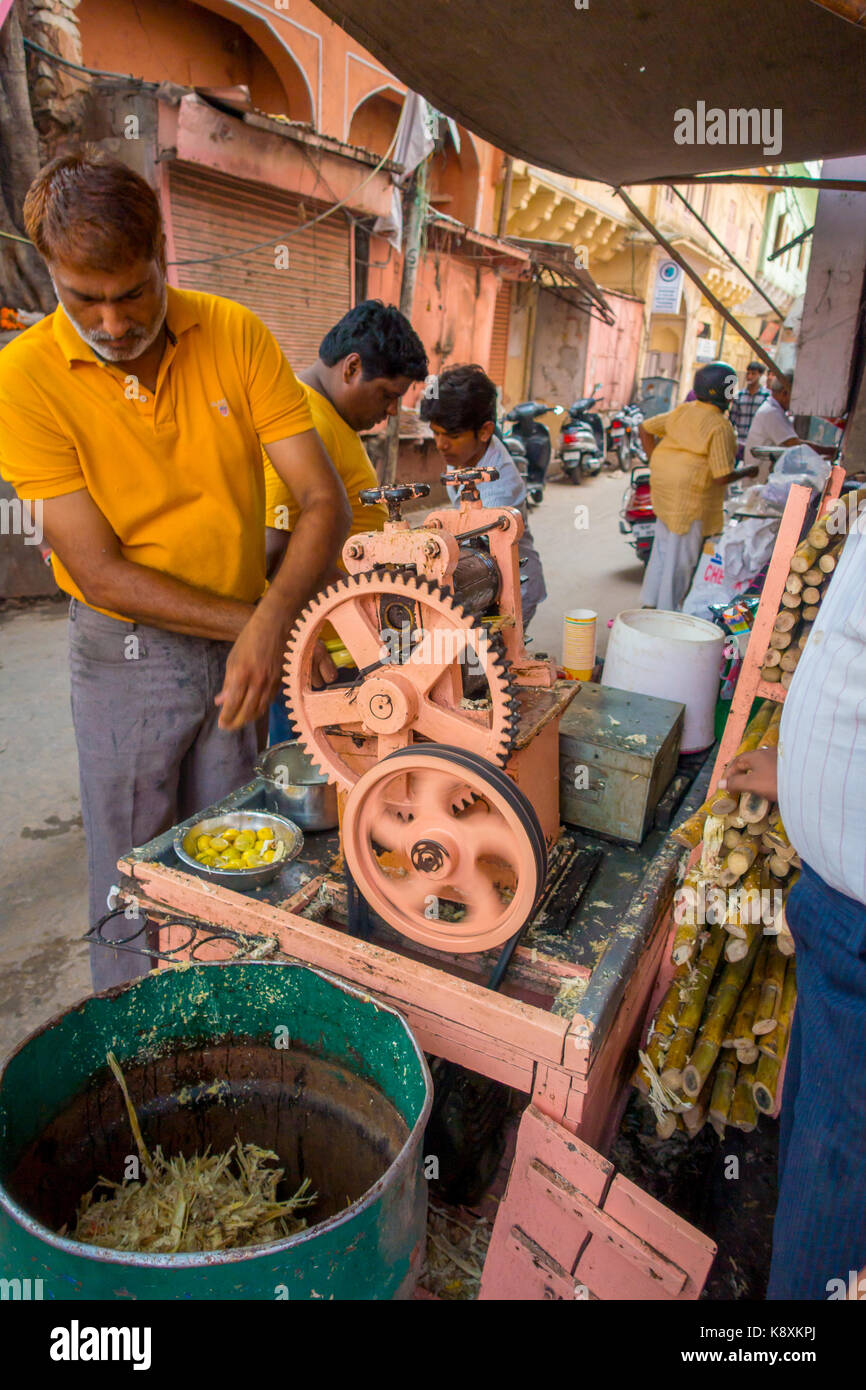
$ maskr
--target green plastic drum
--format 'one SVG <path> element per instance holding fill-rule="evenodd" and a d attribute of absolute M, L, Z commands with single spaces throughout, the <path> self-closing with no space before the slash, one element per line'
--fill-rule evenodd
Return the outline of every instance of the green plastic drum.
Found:
<path fill-rule="evenodd" d="M 431 1083 L 423 1055 L 400 1014 L 338 980 L 297 965 L 264 963 L 183 966 L 155 972 L 124 988 L 91 998 L 32 1035 L 12 1056 L 0 1076 L 0 1279 L 21 1280 L 23 1296 L 63 1299 L 388 1299 L 411 1296 L 423 1258 L 427 1199 L 421 1147 L 431 1101 Z M 286 1172 L 285 1196 L 307 1176 L 319 1197 L 305 1231 L 275 1243 L 228 1251 L 167 1255 L 108 1251 L 56 1233 L 66 1224 L 72 1230 L 78 1201 L 101 1175 L 119 1181 L 134 1147 L 122 1095 L 105 1062 L 110 1050 L 119 1060 L 149 1149 L 160 1143 L 166 1155 L 226 1151 L 237 1137 L 276 1151 Z"/>

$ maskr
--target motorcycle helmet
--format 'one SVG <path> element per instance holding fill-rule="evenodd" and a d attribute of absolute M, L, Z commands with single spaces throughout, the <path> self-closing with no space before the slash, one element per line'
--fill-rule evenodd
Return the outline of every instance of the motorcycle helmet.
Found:
<path fill-rule="evenodd" d="M 737 388 L 738 380 L 735 369 L 728 363 L 721 361 L 715 361 L 705 365 L 696 372 L 692 386 L 699 401 L 715 404 L 723 413 L 728 410 Z"/>

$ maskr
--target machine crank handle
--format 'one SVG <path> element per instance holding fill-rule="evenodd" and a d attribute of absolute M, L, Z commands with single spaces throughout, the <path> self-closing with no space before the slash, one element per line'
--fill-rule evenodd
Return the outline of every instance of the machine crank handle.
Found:
<path fill-rule="evenodd" d="M 362 490 L 359 494 L 359 499 L 363 505 L 373 505 L 384 501 L 388 508 L 390 521 L 400 521 L 402 504 L 410 500 L 428 496 L 430 492 L 430 485 L 425 483 L 408 484 L 380 487 Z"/>

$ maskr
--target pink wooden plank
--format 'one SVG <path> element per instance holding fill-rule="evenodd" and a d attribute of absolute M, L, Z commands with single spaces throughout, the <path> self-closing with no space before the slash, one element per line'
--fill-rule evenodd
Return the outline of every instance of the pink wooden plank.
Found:
<path fill-rule="evenodd" d="M 811 488 L 795 485 L 790 488 L 742 667 L 740 672 L 711 780 L 711 787 L 715 788 L 724 768 L 733 757 L 742 740 L 751 707 L 757 693 L 761 669 L 790 568 L 790 558 L 797 544 L 811 495 Z"/>
<path fill-rule="evenodd" d="M 615 1221 L 621 1230 L 631 1233 L 640 1244 L 631 1245 L 612 1229 L 612 1238 L 600 1239 L 603 1228 L 590 1240 L 578 1263 L 574 1274 L 602 1299 L 694 1301 L 699 1297 L 717 1251 L 717 1246 L 704 1235 L 618 1173 L 604 1201 L 603 1215 Z M 685 1276 L 678 1291 L 672 1292 L 681 1275 Z"/>
<path fill-rule="evenodd" d="M 506 1192 L 497 1214 L 481 1285 L 481 1299 L 579 1298 L 680 1300 L 698 1297 L 715 1254 L 714 1243 L 614 1171 L 613 1166 L 591 1147 L 530 1105 L 521 1122 Z"/>

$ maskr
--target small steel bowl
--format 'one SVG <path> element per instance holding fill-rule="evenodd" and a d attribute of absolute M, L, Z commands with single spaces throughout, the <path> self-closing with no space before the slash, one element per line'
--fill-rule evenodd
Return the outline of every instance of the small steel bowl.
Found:
<path fill-rule="evenodd" d="M 315 832 L 333 829 L 338 824 L 337 789 L 314 766 L 298 740 L 290 740 L 273 746 L 261 755 L 255 769 L 266 785 L 266 803 L 269 809 L 287 817 L 305 831 Z"/>
<path fill-rule="evenodd" d="M 278 814 L 241 811 L 208 817 L 175 832 L 174 849 L 179 860 L 197 875 L 227 887 L 242 890 L 258 887 L 272 881 L 288 863 L 298 855 L 303 845 L 303 835 L 297 824 Z M 217 869 L 199 863 L 185 846 L 194 843 L 198 835 L 207 834 L 220 827 L 257 830 L 265 827 L 273 832 L 274 838 L 286 844 L 286 854 L 281 860 L 255 868 L 236 870 Z"/>

